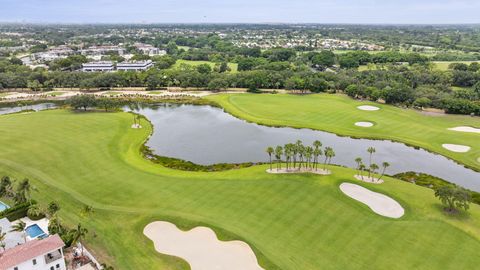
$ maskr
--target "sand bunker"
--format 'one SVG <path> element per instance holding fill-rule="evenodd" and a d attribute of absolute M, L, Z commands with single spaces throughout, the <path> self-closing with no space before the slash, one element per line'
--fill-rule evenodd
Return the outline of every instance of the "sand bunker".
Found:
<path fill-rule="evenodd" d="M 471 148 L 471 147 L 463 145 L 449 144 L 442 144 L 442 147 L 450 151 L 454 152 L 463 153 L 468 152 Z"/>
<path fill-rule="evenodd" d="M 190 264 L 192 270 L 264 270 L 258 264 L 256 257 L 249 245 L 241 241 L 232 241 L 224 242 L 217 239 L 216 235 L 211 229 L 204 227 L 198 227 L 186 232 L 179 229 L 172 223 L 161 221 L 149 223 L 142 233 L 154 242 L 155 249 L 157 252 L 182 258 Z"/>
<path fill-rule="evenodd" d="M 356 121 L 355 126 L 364 127 L 372 127 L 374 124 L 370 122 L 357 122 Z"/>
<path fill-rule="evenodd" d="M 354 177 L 358 180 L 370 183 L 376 184 L 380 184 L 384 182 L 382 179 L 380 179 L 373 177 L 368 177 L 368 175 L 363 175 L 365 176 L 359 175 L 354 175 Z"/>
<path fill-rule="evenodd" d="M 361 110 L 368 111 L 376 111 L 380 109 L 379 107 L 367 105 L 364 105 L 356 107 Z"/>
<path fill-rule="evenodd" d="M 342 183 L 340 186 L 341 191 L 348 196 L 356 200 L 365 204 L 373 211 L 378 214 L 386 217 L 395 218 L 399 218 L 404 215 L 404 210 L 402 206 L 396 201 L 386 195 L 371 191 L 361 186 L 349 183 Z"/>
<path fill-rule="evenodd" d="M 460 127 L 449 128 L 448 130 L 463 132 L 475 133 L 479 133 L 480 135 L 480 128 L 476 128 L 467 126 L 458 126 Z"/>
<path fill-rule="evenodd" d="M 139 129 L 143 127 L 139 124 L 132 124 L 131 128 L 135 129 Z"/>
<path fill-rule="evenodd" d="M 331 171 L 329 170 L 317 169 L 318 170 L 312 169 L 307 169 L 303 168 L 299 170 L 297 169 L 291 169 L 287 170 L 284 168 L 278 170 L 274 168 L 274 169 L 271 170 L 269 169 L 266 170 L 267 173 L 278 174 L 286 174 L 305 173 L 310 173 L 322 175 L 330 175 L 331 173 Z"/>

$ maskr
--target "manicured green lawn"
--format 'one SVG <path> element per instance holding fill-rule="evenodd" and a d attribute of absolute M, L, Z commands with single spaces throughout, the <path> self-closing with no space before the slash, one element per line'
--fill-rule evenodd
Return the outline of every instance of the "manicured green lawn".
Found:
<path fill-rule="evenodd" d="M 65 92 L 57 91 L 49 91 L 51 92 L 46 92 L 45 95 L 52 96 L 54 97 L 63 95 Z"/>
<path fill-rule="evenodd" d="M 470 214 L 457 217 L 444 216 L 431 190 L 388 178 L 383 185 L 362 184 L 369 188 L 392 196 L 406 208 L 406 215 L 397 221 L 376 215 L 367 207 L 343 195 L 337 186 L 344 181 L 360 182 L 352 179 L 354 171 L 344 168 L 332 167 L 334 174 L 330 176 L 304 175 L 273 175 L 265 173 L 266 166 L 215 173 L 185 172 L 162 168 L 142 158 L 138 149 L 150 132 L 152 127 L 142 119 L 142 129 L 131 129 L 132 116 L 126 113 L 74 113 L 64 110 L 51 110 L 22 115 L 0 115 L 0 175 L 9 174 L 19 179 L 29 176 L 37 190 L 32 195 L 39 201 L 58 200 L 61 206 L 60 215 L 65 222 L 75 224 L 80 220 L 89 230 L 87 246 L 94 251 L 101 261 L 106 261 L 117 269 L 189 269 L 185 263 L 178 259 L 156 253 L 151 242 L 142 233 L 143 227 L 153 220 L 168 220 L 187 228 L 198 225 L 211 226 L 224 239 L 242 239 L 253 247 L 261 263 L 266 269 L 305 270 L 330 269 L 475 269 L 480 263 L 480 206 L 473 205 Z M 278 105 L 272 103 L 291 96 L 266 96 L 263 104 L 268 111 Z M 93 206 L 96 213 L 90 218 L 81 218 L 79 214 L 81 207 L 86 204 Z M 314 117 L 310 103 L 304 101 L 305 114 L 293 113 L 298 117 Z M 276 111 L 289 119 L 294 116 Z M 252 100 L 262 96 L 244 96 Z M 336 121 L 341 123 L 341 115 Z"/>
<path fill-rule="evenodd" d="M 439 70 L 444 71 L 448 70 L 449 65 L 453 63 L 463 63 L 469 65 L 472 63 L 477 62 L 479 61 L 435 61 L 433 62 L 432 62 L 435 66 L 434 65 L 435 69 Z"/>
<path fill-rule="evenodd" d="M 230 113 L 246 120 L 268 125 L 303 127 L 327 131 L 343 135 L 367 138 L 395 140 L 436 152 L 458 161 L 480 171 L 480 162 L 476 159 L 480 158 L 480 134 L 451 131 L 447 129 L 459 126 L 469 126 L 480 128 L 480 117 L 453 115 L 439 115 L 435 116 L 425 115 L 420 112 L 377 103 L 356 101 L 346 96 L 325 94 L 307 95 L 302 96 L 281 94 L 274 95 L 270 94 L 224 94 L 205 97 L 218 103 Z M 470 146 L 471 150 L 466 153 L 455 153 L 443 148 L 442 144 L 457 144 Z M 381 108 L 377 111 L 364 111 L 357 109 L 357 106 L 367 104 Z M 375 123 L 375 127 L 367 128 L 358 127 L 353 124 L 360 121 L 369 121 Z"/>
<path fill-rule="evenodd" d="M 173 68 L 177 68 L 182 64 L 186 64 L 194 66 L 197 66 L 202 64 L 206 64 L 210 65 L 212 69 L 215 67 L 215 63 L 210 61 L 200 61 L 184 60 L 180 59 L 176 61 L 176 62 L 173 66 Z M 227 63 L 227 64 L 230 69 L 230 72 L 235 73 L 238 71 L 238 64 L 236 63 L 229 63 L 231 62 Z"/>

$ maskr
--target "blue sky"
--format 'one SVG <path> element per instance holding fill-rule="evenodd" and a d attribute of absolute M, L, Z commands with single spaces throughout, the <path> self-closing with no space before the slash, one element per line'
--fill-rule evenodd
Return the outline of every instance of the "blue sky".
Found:
<path fill-rule="evenodd" d="M 43 23 L 47 22 L 80 23 L 190 23 L 226 23 L 230 22 L 249 23 L 282 22 L 287 23 L 364 23 L 436 24 L 459 23 L 480 23 L 480 0 L 234 0 L 84 0 L 0 0 L 0 22 L 32 22 Z"/>

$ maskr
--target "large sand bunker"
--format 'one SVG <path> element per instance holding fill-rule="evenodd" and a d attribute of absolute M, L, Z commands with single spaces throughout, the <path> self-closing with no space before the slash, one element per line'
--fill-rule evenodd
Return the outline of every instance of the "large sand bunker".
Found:
<path fill-rule="evenodd" d="M 471 147 L 463 145 L 449 144 L 442 144 L 442 147 L 450 151 L 454 152 L 463 153 L 468 152 L 471 148 Z"/>
<path fill-rule="evenodd" d="M 258 264 L 256 257 L 249 245 L 241 241 L 230 241 L 226 242 L 218 240 L 215 233 L 211 229 L 204 227 L 197 227 L 189 231 L 183 231 L 179 229 L 173 224 L 169 222 L 157 221 L 149 224 L 145 227 L 143 233 L 154 242 L 155 249 L 157 252 L 182 258 L 190 264 L 192 270 L 264 270 Z"/>
<path fill-rule="evenodd" d="M 356 107 L 361 110 L 368 111 L 376 111 L 380 109 L 379 107 L 368 105 L 364 105 Z"/>
<path fill-rule="evenodd" d="M 458 126 L 460 127 L 449 128 L 448 130 L 463 132 L 476 133 L 480 133 L 480 128 L 476 128 L 467 126 Z"/>
<path fill-rule="evenodd" d="M 367 205 L 371 210 L 380 215 L 392 218 L 399 218 L 404 215 L 404 209 L 398 202 L 387 196 L 376 192 L 371 191 L 361 186 L 349 183 L 342 183 L 340 186 L 341 191 L 348 196 L 354 199 Z"/>

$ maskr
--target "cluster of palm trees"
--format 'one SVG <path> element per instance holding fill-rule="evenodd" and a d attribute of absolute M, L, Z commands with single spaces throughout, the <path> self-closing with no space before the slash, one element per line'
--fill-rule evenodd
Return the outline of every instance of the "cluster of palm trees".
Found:
<path fill-rule="evenodd" d="M 21 204 L 30 201 L 31 191 L 35 189 L 30 183 L 29 179 L 25 178 L 17 184 L 15 185 L 16 181 L 12 180 L 9 176 L 3 176 L 0 181 L 0 197 L 10 198 L 14 200 L 15 204 Z"/>
<path fill-rule="evenodd" d="M 332 159 L 335 155 L 333 148 L 329 147 L 325 147 L 322 151 L 322 143 L 317 140 L 313 142 L 312 146 L 304 146 L 301 140 L 298 140 L 294 143 L 288 143 L 283 146 L 267 147 L 265 151 L 269 155 L 270 165 L 270 171 L 273 171 L 273 162 L 275 160 L 276 169 L 277 171 L 282 169 L 282 163 L 285 163 L 285 168 L 287 171 L 292 170 L 299 170 L 303 169 L 310 170 L 318 170 L 318 165 L 322 156 L 324 157 L 323 168 L 325 171 L 326 166 L 330 164 Z M 274 160 L 272 158 L 273 155 Z"/>
<path fill-rule="evenodd" d="M 368 166 L 363 162 L 362 158 L 358 157 L 354 160 L 357 164 L 356 170 L 358 171 L 358 175 L 363 179 L 364 177 L 364 173 L 367 174 L 368 179 L 372 179 L 374 174 L 376 174 L 380 168 L 377 164 L 372 162 L 373 158 L 373 154 L 377 151 L 374 147 L 370 147 L 366 150 L 369 154 L 369 162 Z M 382 169 L 381 176 L 375 181 L 380 181 L 381 179 L 384 175 L 386 171 L 386 169 L 391 165 L 387 162 L 383 162 L 382 165 Z"/>

